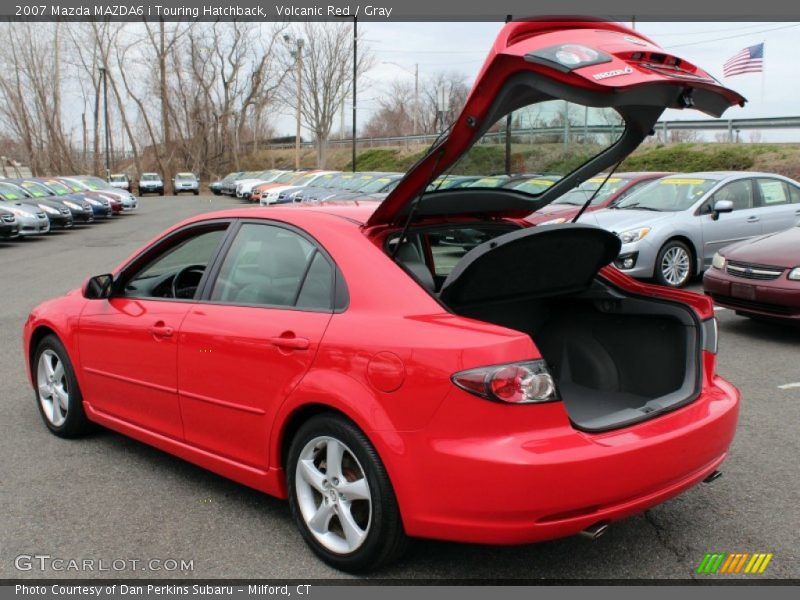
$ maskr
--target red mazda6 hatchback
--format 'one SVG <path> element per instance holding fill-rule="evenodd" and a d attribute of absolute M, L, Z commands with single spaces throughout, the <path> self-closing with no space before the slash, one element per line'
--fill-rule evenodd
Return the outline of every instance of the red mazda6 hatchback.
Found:
<path fill-rule="evenodd" d="M 23 330 L 29 373 L 45 425 L 59 437 L 78 436 L 94 423 L 116 430 L 266 493 L 288 499 L 299 530 L 312 549 L 329 564 L 348 571 L 366 571 L 398 558 L 410 536 L 498 544 L 526 543 L 584 532 L 595 537 L 611 522 L 653 506 L 716 474 L 736 431 L 738 391 L 715 373 L 716 325 L 710 300 L 700 295 L 638 283 L 609 266 L 621 247 L 618 237 L 599 228 L 578 224 L 530 227 L 524 218 L 599 172 L 611 168 L 643 141 L 666 108 L 694 108 L 715 116 L 744 100 L 702 71 L 620 24 L 595 21 L 509 23 L 501 32 L 457 121 L 379 206 L 244 208 L 198 216 L 176 225 L 140 249 L 111 274 L 92 277 L 78 290 L 34 308 Z M 595 123 L 614 124 L 615 135 L 590 160 L 535 196 L 519 190 L 468 188 L 426 192 L 429 182 L 446 173 L 458 174 L 460 163 L 509 112 L 524 122 L 550 122 L 566 104 Z M 474 240 L 467 248 L 444 243 L 452 237 Z"/>

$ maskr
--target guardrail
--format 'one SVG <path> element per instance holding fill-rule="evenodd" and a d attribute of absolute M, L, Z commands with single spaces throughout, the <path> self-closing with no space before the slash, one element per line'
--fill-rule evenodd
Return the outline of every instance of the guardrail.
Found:
<path fill-rule="evenodd" d="M 706 119 L 659 121 L 655 128 L 655 134 L 662 135 L 673 130 L 720 131 L 728 131 L 732 141 L 735 131 L 766 129 L 800 129 L 800 115 L 790 117 L 777 117 L 730 119 Z M 539 135 L 578 137 L 587 135 L 608 134 L 613 135 L 621 130 L 619 125 L 585 125 L 578 123 L 571 123 L 568 128 L 562 125 L 542 128 L 511 129 L 512 138 Z M 356 137 L 356 144 L 363 146 L 385 146 L 394 145 L 431 144 L 440 134 L 423 134 L 419 135 L 380 137 Z M 486 133 L 482 139 L 487 142 L 505 140 L 506 130 Z M 328 146 L 351 146 L 352 138 L 328 139 Z M 265 148 L 280 149 L 290 149 L 295 147 L 294 142 L 277 144 L 263 144 Z M 314 141 L 304 141 L 299 144 L 303 147 L 314 147 Z"/>

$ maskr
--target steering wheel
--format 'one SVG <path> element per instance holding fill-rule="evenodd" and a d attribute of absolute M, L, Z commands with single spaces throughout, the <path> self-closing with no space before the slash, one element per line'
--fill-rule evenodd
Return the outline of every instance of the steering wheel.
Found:
<path fill-rule="evenodd" d="M 205 265 L 189 265 L 179 270 L 172 279 L 171 288 L 173 298 L 191 299 L 196 291 L 200 279 L 205 269 Z M 190 273 L 194 273 L 199 275 L 197 283 L 193 284 L 189 282 L 184 283 L 182 280 Z"/>

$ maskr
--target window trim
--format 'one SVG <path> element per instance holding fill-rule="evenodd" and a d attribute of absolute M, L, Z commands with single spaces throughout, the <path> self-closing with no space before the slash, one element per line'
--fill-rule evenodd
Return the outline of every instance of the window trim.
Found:
<path fill-rule="evenodd" d="M 289 310 L 303 312 L 326 313 L 334 314 L 346 311 L 349 306 L 349 291 L 342 273 L 338 266 L 326 249 L 312 236 L 306 231 L 287 222 L 270 219 L 239 218 L 234 220 L 228 231 L 228 235 L 221 245 L 219 251 L 211 263 L 211 268 L 206 270 L 194 302 L 211 305 L 240 307 L 244 308 Z M 296 303 L 302 290 L 310 267 L 316 254 L 321 254 L 332 268 L 332 307 L 328 309 L 310 308 L 304 308 L 295 306 L 260 304 L 242 304 L 210 299 L 213 288 L 223 264 L 238 233 L 245 224 L 263 225 L 279 227 L 297 234 L 313 246 L 314 250 L 306 267 L 294 301 Z"/>
<path fill-rule="evenodd" d="M 191 303 L 197 303 L 200 298 L 209 274 L 209 265 L 214 265 L 230 234 L 234 219 L 212 219 L 188 224 L 167 234 L 135 256 L 119 269 L 114 277 L 108 301 L 116 298 L 131 299 L 136 299 L 144 301 Z M 223 238 L 212 255 L 200 281 L 194 298 L 189 299 L 179 298 L 141 297 L 128 296 L 121 292 L 124 286 L 132 277 L 131 272 L 135 275 L 138 271 L 152 261 L 154 256 L 161 254 L 165 248 L 171 248 L 182 239 L 190 237 L 193 231 L 222 229 L 223 224 L 225 226 Z"/>

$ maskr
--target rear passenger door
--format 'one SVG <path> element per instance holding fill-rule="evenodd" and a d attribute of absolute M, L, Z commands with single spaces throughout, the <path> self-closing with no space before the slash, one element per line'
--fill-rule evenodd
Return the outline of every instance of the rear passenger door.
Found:
<path fill-rule="evenodd" d="M 194 446 L 251 467 L 267 468 L 269 434 L 275 411 L 310 367 L 334 309 L 335 268 L 329 256 L 309 237 L 299 230 L 273 222 L 241 222 L 214 267 L 199 303 L 192 307 L 180 330 L 178 358 L 178 389 L 186 441 Z"/>
<path fill-rule="evenodd" d="M 763 233 L 772 233 L 784 230 L 797 224 L 800 219 L 800 204 L 792 204 L 792 195 L 789 184 L 781 179 L 761 177 L 756 179 L 756 191 L 759 204 L 759 214 L 761 218 Z"/>

